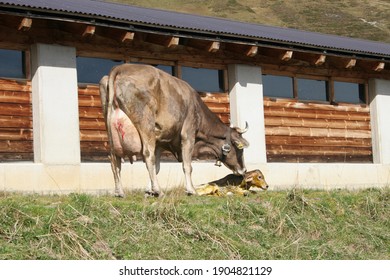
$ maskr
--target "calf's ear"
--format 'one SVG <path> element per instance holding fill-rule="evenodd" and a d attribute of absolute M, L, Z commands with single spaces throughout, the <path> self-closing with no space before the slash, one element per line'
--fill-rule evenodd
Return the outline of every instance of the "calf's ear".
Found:
<path fill-rule="evenodd" d="M 253 181 L 253 175 L 249 175 L 251 176 L 245 177 L 245 182 L 248 182 L 246 183 Z"/>

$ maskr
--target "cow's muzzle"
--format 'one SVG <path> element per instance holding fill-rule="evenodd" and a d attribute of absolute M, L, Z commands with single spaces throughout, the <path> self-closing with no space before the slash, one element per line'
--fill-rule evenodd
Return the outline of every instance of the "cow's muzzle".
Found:
<path fill-rule="evenodd" d="M 248 169 L 244 168 L 242 169 L 237 169 L 232 172 L 236 175 L 239 175 L 244 176 L 247 170 Z"/>

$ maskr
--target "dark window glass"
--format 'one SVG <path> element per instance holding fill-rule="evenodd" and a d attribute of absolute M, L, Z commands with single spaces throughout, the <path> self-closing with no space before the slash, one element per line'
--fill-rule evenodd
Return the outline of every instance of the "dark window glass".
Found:
<path fill-rule="evenodd" d="M 293 98 L 293 79 L 290 77 L 284 76 L 264 75 L 262 76 L 263 80 L 263 88 L 264 96 L 276 97 L 287 98 Z"/>
<path fill-rule="evenodd" d="M 159 69 L 164 71 L 171 75 L 175 74 L 174 73 L 173 68 L 172 66 L 164 65 L 152 65 Z"/>
<path fill-rule="evenodd" d="M 0 77 L 15 78 L 26 78 L 25 72 L 24 61 L 24 53 L 23 51 L 11 50 L 0 49 Z"/>
<path fill-rule="evenodd" d="M 198 68 L 186 67 L 182 67 L 182 79 L 187 82 L 196 90 L 200 92 L 224 92 L 223 86 L 224 82 L 223 81 L 223 71 L 215 69 Z"/>
<path fill-rule="evenodd" d="M 298 99 L 301 100 L 325 101 L 327 101 L 328 100 L 327 95 L 327 82 L 325 81 L 319 80 L 303 79 L 299 78 L 301 79 L 297 79 L 298 87 Z"/>
<path fill-rule="evenodd" d="M 118 61 L 106 59 L 99 58 L 77 57 L 77 75 L 79 83 L 91 83 L 98 84 L 101 79 L 104 75 L 108 75 L 112 68 L 116 65 L 123 64 L 123 61 Z"/>
<path fill-rule="evenodd" d="M 355 104 L 361 103 L 365 103 L 365 88 L 364 84 L 353 83 L 345 82 L 341 82 L 335 81 L 334 84 L 334 101 L 336 102 L 357 103 Z"/>

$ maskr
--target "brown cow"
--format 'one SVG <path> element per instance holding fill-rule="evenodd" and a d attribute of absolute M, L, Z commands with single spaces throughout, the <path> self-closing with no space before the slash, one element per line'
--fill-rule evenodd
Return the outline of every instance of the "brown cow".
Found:
<path fill-rule="evenodd" d="M 240 135 L 247 130 L 227 127 L 216 115 L 212 113 L 202 101 L 198 94 L 189 84 L 154 67 L 145 65 L 133 64 L 124 64 L 113 68 L 109 75 L 108 88 L 107 121 L 107 128 L 111 149 L 114 149 L 112 123 L 113 112 L 118 107 L 127 115 L 138 132 L 142 143 L 142 152 L 149 174 L 151 183 L 146 192 L 148 194 L 157 196 L 162 194 L 157 178 L 160 156 L 162 149 L 170 151 L 183 165 L 186 182 L 186 190 L 188 194 L 196 194 L 191 177 L 192 168 L 191 161 L 194 148 L 199 153 L 206 153 L 214 155 L 217 160 L 223 163 L 236 174 L 244 174 L 246 170 L 243 158 L 243 149 L 250 144 Z"/>

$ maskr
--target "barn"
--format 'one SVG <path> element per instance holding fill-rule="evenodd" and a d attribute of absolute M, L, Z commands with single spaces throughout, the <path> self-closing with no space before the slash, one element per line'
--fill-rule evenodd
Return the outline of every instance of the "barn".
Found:
<path fill-rule="evenodd" d="M 272 189 L 296 187 L 329 189 L 342 187 L 353 188 L 389 186 L 390 175 L 390 44 L 221 19 L 89 0 L 0 0 L 0 190 L 54 193 L 80 191 L 87 192 L 112 191 L 114 184 L 108 159 L 108 145 L 97 83 L 115 65 L 123 63 L 139 63 L 153 65 L 188 82 L 197 90 L 207 106 L 227 124 L 242 127 L 248 121 L 249 129 L 245 136 L 251 146 L 244 152 L 248 169 L 261 168 Z M 196 185 L 219 178 L 229 173 L 227 168 L 214 166 L 215 158 L 194 158 L 193 180 Z M 163 188 L 183 184 L 182 166 L 166 154 L 159 177 Z M 123 181 L 126 188 L 142 188 L 149 180 L 143 162 L 123 166 Z"/>

